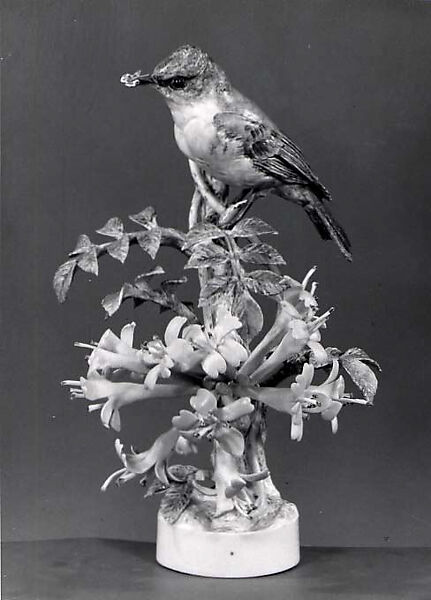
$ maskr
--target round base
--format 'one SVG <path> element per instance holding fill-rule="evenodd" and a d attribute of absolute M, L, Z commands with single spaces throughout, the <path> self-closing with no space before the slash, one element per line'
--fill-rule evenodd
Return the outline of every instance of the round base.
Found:
<path fill-rule="evenodd" d="M 157 536 L 157 562 L 163 566 L 181 572 L 194 575 L 219 578 L 239 578 L 263 576 L 284 571 L 297 565 L 300 559 L 299 540 L 298 511 L 294 505 L 290 505 L 292 509 L 288 518 L 278 519 L 269 527 L 255 531 L 235 532 L 199 530 L 191 523 L 178 522 L 170 525 L 159 513 Z"/>

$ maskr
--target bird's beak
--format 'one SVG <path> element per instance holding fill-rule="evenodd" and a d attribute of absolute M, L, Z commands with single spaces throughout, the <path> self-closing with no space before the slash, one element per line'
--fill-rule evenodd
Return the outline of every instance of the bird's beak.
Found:
<path fill-rule="evenodd" d="M 141 85 L 146 85 L 155 84 L 156 82 L 154 78 L 151 74 L 144 74 L 139 70 L 132 74 L 127 73 L 122 76 L 120 80 L 126 87 L 135 87 Z"/>

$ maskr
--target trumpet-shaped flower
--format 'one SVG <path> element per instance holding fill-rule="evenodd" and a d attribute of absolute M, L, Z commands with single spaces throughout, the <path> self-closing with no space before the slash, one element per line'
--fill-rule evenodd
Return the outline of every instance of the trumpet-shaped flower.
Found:
<path fill-rule="evenodd" d="M 107 428 L 112 428 L 119 432 L 121 428 L 121 423 L 119 409 L 124 406 L 142 400 L 149 399 L 187 396 L 193 393 L 195 388 L 191 388 L 181 385 L 156 385 L 153 389 L 149 390 L 145 385 L 137 383 L 121 382 L 113 382 L 96 372 L 89 378 L 81 377 L 79 381 L 69 380 L 62 381 L 62 385 L 68 385 L 71 389 L 71 396 L 75 398 L 84 398 L 90 401 L 94 401 L 108 398 L 105 402 L 92 405 L 89 406 L 89 411 L 101 410 L 100 416 L 103 424 Z"/>
<path fill-rule="evenodd" d="M 331 312 L 332 311 L 328 311 L 321 316 L 310 321 L 306 321 L 302 319 L 289 319 L 285 328 L 285 332 L 280 342 L 267 359 L 252 373 L 251 378 L 256 382 L 260 382 L 269 377 L 286 361 L 290 359 L 295 355 L 303 351 L 308 347 L 312 352 L 315 357 L 316 362 L 326 361 L 327 357 L 326 352 L 320 342 L 320 335 L 319 328 L 325 323 Z"/>
<path fill-rule="evenodd" d="M 123 445 L 118 438 L 115 442 L 115 447 L 117 454 L 125 467 L 116 471 L 107 478 L 101 487 L 104 492 L 113 480 L 120 484 L 139 475 L 146 475 L 153 469 L 156 476 L 164 485 L 168 486 L 169 482 L 166 467 L 166 461 L 176 445 L 179 435 L 178 431 L 173 428 L 159 436 L 148 450 L 140 453 L 133 452 L 128 454 L 123 451 Z"/>
<path fill-rule="evenodd" d="M 158 338 L 148 342 L 144 351 L 144 359 L 147 365 L 152 365 L 145 379 L 145 384 L 149 389 L 153 389 L 160 377 L 165 379 L 170 377 L 172 369 L 176 368 L 180 371 L 186 371 L 192 368 L 198 361 L 192 346 L 188 341 L 179 337 L 180 332 L 187 320 L 185 317 L 175 316 L 169 323 L 165 331 L 164 342 Z"/>
<path fill-rule="evenodd" d="M 247 359 L 248 353 L 244 346 L 238 340 L 238 336 L 236 331 L 242 327 L 241 321 L 230 313 L 230 311 L 223 307 L 218 310 L 216 314 L 216 325 L 212 328 L 203 329 L 198 325 L 192 325 L 184 329 L 183 337 L 191 342 L 196 349 L 203 353 L 203 358 L 201 364 L 203 369 L 206 374 L 215 379 L 221 374 L 225 373 L 228 365 L 235 368 Z"/>
<path fill-rule="evenodd" d="M 240 370 L 240 374 L 250 376 L 255 381 L 261 381 L 279 368 L 283 362 L 307 348 L 311 350 L 315 365 L 323 363 L 327 360 L 327 354 L 320 342 L 320 335 L 319 328 L 323 326 L 331 311 L 327 311 L 320 317 L 316 317 L 317 303 L 315 296 L 317 285 L 314 281 L 309 292 L 307 289 L 308 283 L 316 268 L 314 267 L 307 274 L 302 283 L 288 277 L 290 287 L 277 297 L 279 305 L 274 323 L 258 345 L 254 349 Z"/>
<path fill-rule="evenodd" d="M 344 397 L 344 377 L 337 377 L 339 368 L 338 361 L 334 360 L 331 372 L 326 380 L 321 385 L 312 385 L 314 374 L 314 366 L 308 363 L 304 364 L 302 372 L 296 378 L 290 389 L 274 388 L 247 388 L 247 392 L 254 398 L 281 412 L 286 412 L 291 415 L 291 439 L 299 441 L 303 438 L 303 419 L 306 414 L 321 414 L 322 418 L 331 422 L 332 432 L 336 433 L 338 426 L 337 416 L 345 402 L 357 402 Z"/>
<path fill-rule="evenodd" d="M 136 324 L 133 322 L 124 326 L 121 331 L 120 337 L 114 334 L 110 329 L 106 330 L 96 345 L 77 342 L 75 345 L 79 347 L 90 348 L 92 351 L 88 358 L 88 363 L 89 367 L 87 377 L 91 377 L 93 373 L 100 371 L 104 373 L 108 370 L 113 369 L 125 369 L 132 372 L 142 374 L 146 374 L 148 370 L 143 357 L 142 351 L 133 348 L 133 343 L 134 331 Z"/>

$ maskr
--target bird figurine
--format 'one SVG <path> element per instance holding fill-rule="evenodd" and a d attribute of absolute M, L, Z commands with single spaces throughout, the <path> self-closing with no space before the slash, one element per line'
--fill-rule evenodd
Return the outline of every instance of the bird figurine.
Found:
<path fill-rule="evenodd" d="M 121 82 L 127 86 L 150 85 L 163 96 L 172 114 L 176 143 L 194 167 L 226 185 L 237 186 L 246 191 L 261 192 L 268 190 L 303 207 L 323 239 L 332 239 L 348 261 L 352 259 L 350 242 L 345 232 L 333 216 L 329 208 L 331 197 L 305 160 L 301 151 L 265 114 L 260 108 L 233 87 L 224 71 L 214 62 L 207 53 L 194 46 L 184 45 L 173 52 L 156 66 L 150 74 L 144 74 L 140 71 L 122 76 Z"/>

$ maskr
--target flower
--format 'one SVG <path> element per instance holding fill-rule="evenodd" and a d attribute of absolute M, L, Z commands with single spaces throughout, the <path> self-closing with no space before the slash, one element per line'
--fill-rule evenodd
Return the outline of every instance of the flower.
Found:
<path fill-rule="evenodd" d="M 291 415 L 291 439 L 301 441 L 303 434 L 303 419 L 306 414 L 321 414 L 322 418 L 331 422 L 332 432 L 336 433 L 338 426 L 337 416 L 345 402 L 358 402 L 344 396 L 344 380 L 342 376 L 337 378 L 339 368 L 338 361 L 334 360 L 331 372 L 326 380 L 320 385 L 312 385 L 314 374 L 314 366 L 308 363 L 304 364 L 302 372 L 296 378 L 290 389 L 282 388 L 250 388 L 246 388 L 250 396 L 264 403 L 281 412 L 286 412 Z"/>
<path fill-rule="evenodd" d="M 314 267 L 307 274 L 301 283 L 291 278 L 287 278 L 290 285 L 278 298 L 278 309 L 276 317 L 272 326 L 261 341 L 254 349 L 239 371 L 243 375 L 247 375 L 257 382 L 261 381 L 270 375 L 280 367 L 281 363 L 289 359 L 294 355 L 301 352 L 308 347 L 311 351 L 316 365 L 327 362 L 327 354 L 320 342 L 320 335 L 319 328 L 324 325 L 331 311 L 327 311 L 320 317 L 315 317 L 318 306 L 315 296 L 317 285 L 314 281 L 309 292 L 307 289 L 308 283 L 316 268 Z"/>
<path fill-rule="evenodd" d="M 273 351 L 268 358 L 263 361 L 251 375 L 251 379 L 256 382 L 260 382 L 267 378 L 277 370 L 283 363 L 291 358 L 296 354 L 302 352 L 309 346 L 318 361 L 326 362 L 327 358 L 326 352 L 319 342 L 320 338 L 319 328 L 323 326 L 332 311 L 329 310 L 319 317 L 306 321 L 300 318 L 291 319 L 287 320 L 284 329 L 285 333 L 277 347 Z"/>
<path fill-rule="evenodd" d="M 217 310 L 216 317 L 216 325 L 212 328 L 207 328 L 203 330 L 200 325 L 191 325 L 184 330 L 183 337 L 188 340 L 199 350 L 205 355 L 201 363 L 203 369 L 206 374 L 215 379 L 221 374 L 225 373 L 228 365 L 235 368 L 247 359 L 248 353 L 244 346 L 238 340 L 238 336 L 236 331 L 242 327 L 241 321 L 230 313 L 224 306 Z"/>
<path fill-rule="evenodd" d="M 165 331 L 164 340 L 165 344 L 158 337 L 148 342 L 144 351 L 144 359 L 147 365 L 153 365 L 148 372 L 144 382 L 147 388 L 153 389 L 160 377 L 165 379 L 171 377 L 171 371 L 175 366 L 180 371 L 186 371 L 192 368 L 198 360 L 194 355 L 194 351 L 192 345 L 187 341 L 179 337 L 180 332 L 187 320 L 185 317 L 175 316 L 169 323 Z"/>
<path fill-rule="evenodd" d="M 114 472 L 107 478 L 101 487 L 104 492 L 113 480 L 120 484 L 137 476 L 148 474 L 154 467 L 154 472 L 156 476 L 164 485 L 168 486 L 169 482 L 166 470 L 166 462 L 168 457 L 174 448 L 178 439 L 179 435 L 177 430 L 173 428 L 159 436 L 148 450 L 140 453 L 133 452 L 129 454 L 123 452 L 123 445 L 118 438 L 115 442 L 115 447 L 117 454 L 124 465 L 124 468 Z"/>
<path fill-rule="evenodd" d="M 124 406 L 140 400 L 160 398 L 179 397 L 192 394 L 195 388 L 182 385 L 157 385 L 151 390 L 147 388 L 144 384 L 125 382 L 114 382 L 109 380 L 95 371 L 90 378 L 81 377 L 79 381 L 71 380 L 64 380 L 61 385 L 68 385 L 71 389 L 71 396 L 74 398 L 84 398 L 90 401 L 94 401 L 107 398 L 107 402 L 95 404 L 89 406 L 89 413 L 99 409 L 101 410 L 100 417 L 103 424 L 106 428 L 112 428 L 117 431 L 121 430 L 121 423 L 119 409 Z"/>
<path fill-rule="evenodd" d="M 136 324 L 134 322 L 124 325 L 121 331 L 120 338 L 109 329 L 104 332 L 97 345 L 80 343 L 80 342 L 75 343 L 76 346 L 93 349 L 88 358 L 88 363 L 89 367 L 87 377 L 91 377 L 93 373 L 100 371 L 104 373 L 110 369 L 126 369 L 132 372 L 143 374 L 147 373 L 148 369 L 143 359 L 142 351 L 133 348 L 133 343 L 134 331 Z"/>

